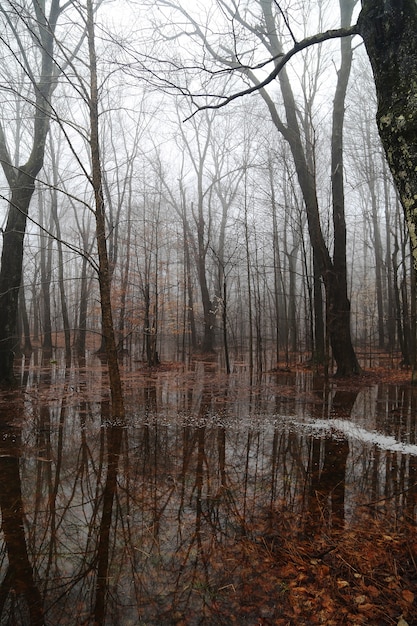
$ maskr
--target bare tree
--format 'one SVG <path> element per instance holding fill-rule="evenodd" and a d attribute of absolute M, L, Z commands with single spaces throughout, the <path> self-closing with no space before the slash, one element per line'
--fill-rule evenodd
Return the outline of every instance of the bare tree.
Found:
<path fill-rule="evenodd" d="M 258 91 L 264 100 L 274 124 L 290 148 L 306 209 L 310 237 L 318 270 L 325 286 L 327 298 L 327 325 L 338 375 L 348 375 L 360 372 L 360 368 L 353 348 L 350 327 L 350 304 L 347 294 L 346 255 L 346 228 L 344 214 L 342 144 L 344 102 L 352 55 L 349 39 L 342 43 L 340 67 L 334 101 L 332 143 L 333 233 L 334 241 L 332 257 L 322 230 L 316 177 L 312 164 L 308 137 L 303 136 L 300 110 L 283 59 L 289 60 L 290 56 L 284 54 L 284 35 L 281 29 L 282 12 L 278 4 L 270 0 L 258 0 L 249 7 L 241 6 L 230 0 L 217 0 L 216 4 L 230 26 L 230 31 L 226 33 L 219 44 L 215 37 L 210 38 L 211 31 L 205 28 L 179 3 L 172 0 L 159 0 L 158 4 L 171 10 L 176 9 L 191 25 L 190 37 L 199 42 L 210 56 L 217 70 L 212 70 L 212 77 L 227 73 L 240 74 L 251 86 L 238 93 L 242 95 Z M 266 51 L 275 68 L 267 79 L 261 81 L 256 71 L 261 67 L 252 61 L 258 47 Z M 274 78 L 278 79 L 284 111 L 282 115 L 279 104 L 266 87 Z M 344 26 L 349 23 L 356 0 L 341 3 L 341 19 Z M 220 96 L 220 104 L 200 105 L 199 109 L 218 108 L 236 98 Z M 210 76 L 210 69 L 203 60 L 203 70 Z M 250 53 L 245 43 L 247 37 L 251 42 Z M 289 22 L 284 19 L 284 30 L 289 28 Z M 297 51 L 303 49 L 296 44 Z"/>
<path fill-rule="evenodd" d="M 87 0 L 87 11 L 85 16 L 87 33 L 90 82 L 88 97 L 90 132 L 89 144 L 91 152 L 91 164 L 92 170 L 90 180 L 94 195 L 94 213 L 96 225 L 96 239 L 99 259 L 98 270 L 102 323 L 102 332 L 104 336 L 112 402 L 112 419 L 116 422 L 123 423 L 125 415 L 122 388 L 118 360 L 112 308 L 111 287 L 111 272 L 107 247 L 105 210 L 99 136 L 99 97 L 97 63 L 95 43 L 95 30 L 93 4 L 91 0 Z"/>
<path fill-rule="evenodd" d="M 64 9 L 68 9 L 70 2 L 62 5 L 60 0 L 50 0 L 48 14 L 45 3 L 34 0 L 26 0 L 22 3 L 8 0 L 0 5 L 0 14 L 2 34 L 0 42 L 4 52 L 4 61 L 2 67 L 3 78 L 6 74 L 6 90 L 11 96 L 17 107 L 26 106 L 30 108 L 31 123 L 25 129 L 27 148 L 24 154 L 17 153 L 13 155 L 9 141 L 17 140 L 10 137 L 4 118 L 0 123 L 0 162 L 10 190 L 7 223 L 3 233 L 3 243 L 0 273 L 0 382 L 9 385 L 14 383 L 13 364 L 16 341 L 16 330 L 18 307 L 18 294 L 21 283 L 24 239 L 30 202 L 35 189 L 36 178 L 43 167 L 46 143 L 52 111 L 51 98 L 58 83 L 57 79 L 65 64 L 56 62 L 56 39 L 59 19 Z M 13 81 L 13 77 L 8 74 L 8 64 L 12 62 L 23 71 L 24 79 L 24 89 Z M 15 137 L 22 131 L 21 119 L 18 115 Z"/>
<path fill-rule="evenodd" d="M 414 35 L 417 27 L 417 6 L 414 0 L 399 0 L 395 2 L 383 0 L 362 0 L 362 8 L 356 24 L 339 29 L 326 31 L 299 41 L 293 38 L 293 47 L 285 54 L 282 49 L 271 55 L 271 60 L 275 59 L 274 68 L 266 78 L 226 98 L 222 98 L 220 103 L 211 106 L 216 107 L 223 106 L 235 99 L 262 89 L 278 77 L 288 61 L 301 50 L 321 42 L 338 37 L 350 37 L 356 33 L 362 36 L 373 70 L 378 102 L 377 119 L 378 129 L 394 181 L 400 196 L 411 240 L 414 265 L 417 269 L 417 170 L 416 166 L 417 138 L 416 129 L 417 107 L 415 93 L 417 66 L 417 42 Z M 241 66 L 237 69 L 248 75 L 252 68 Z M 202 32 L 195 23 L 197 33 Z M 163 4 L 172 6 L 170 1 Z"/>

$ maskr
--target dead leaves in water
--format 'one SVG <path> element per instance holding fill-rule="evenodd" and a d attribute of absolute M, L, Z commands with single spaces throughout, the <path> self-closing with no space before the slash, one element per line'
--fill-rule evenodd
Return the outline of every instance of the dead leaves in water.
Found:
<path fill-rule="evenodd" d="M 327 533 L 309 529 L 306 520 L 286 519 L 281 515 L 274 519 L 273 534 L 270 526 L 246 528 L 244 540 L 223 554 L 222 563 L 212 563 L 213 571 L 222 573 L 222 584 L 216 589 L 212 588 L 213 601 L 206 607 L 208 624 L 226 623 L 286 626 L 308 626 L 318 624 L 329 626 L 375 626 L 417 624 L 417 549 L 415 527 L 404 522 L 388 532 L 381 522 L 366 515 L 347 529 L 331 530 Z M 186 620 L 184 624 L 194 623 Z"/>

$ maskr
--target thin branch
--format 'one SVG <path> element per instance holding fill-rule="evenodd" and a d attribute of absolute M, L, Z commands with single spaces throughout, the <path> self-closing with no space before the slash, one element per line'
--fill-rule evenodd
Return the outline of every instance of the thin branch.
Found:
<path fill-rule="evenodd" d="M 274 0 L 274 3 L 278 9 L 281 15 L 295 45 L 297 45 L 297 41 L 289 23 L 289 21 L 287 17 L 281 7 L 279 2 L 276 0 Z"/>
<path fill-rule="evenodd" d="M 47 228 L 41 225 L 39 222 L 29 215 L 26 215 L 27 219 L 33 224 L 38 227 L 40 231 L 44 233 L 54 240 L 60 243 L 69 250 L 74 253 L 83 258 L 85 258 L 89 265 L 98 273 L 98 265 L 89 253 L 84 251 L 76 246 L 63 239 L 59 238 L 54 234 Z M 0 199 L 4 200 L 11 204 L 11 201 L 7 197 L 0 193 Z M 20 212 L 22 211 L 18 206 L 13 203 L 14 208 Z"/>
<path fill-rule="evenodd" d="M 183 121 L 186 121 L 193 117 L 196 113 L 208 109 L 220 109 L 227 105 L 232 101 L 260 90 L 264 88 L 274 80 L 293 56 L 302 50 L 314 45 L 333 39 L 352 36 L 360 33 L 357 24 L 356 24 L 347 28 L 333 29 L 308 37 L 295 44 L 293 48 L 286 53 L 282 55 L 272 71 L 264 80 L 258 82 L 257 84 L 228 96 L 217 96 L 222 100 L 219 103 L 200 106 L 188 117 Z M 246 69 L 239 65 L 231 69 L 232 71 Z"/>
<path fill-rule="evenodd" d="M 0 121 L 0 162 L 2 166 L 8 183 L 11 188 L 14 183 L 16 174 L 15 173 L 15 169 L 12 164 L 10 155 L 2 123 Z"/>

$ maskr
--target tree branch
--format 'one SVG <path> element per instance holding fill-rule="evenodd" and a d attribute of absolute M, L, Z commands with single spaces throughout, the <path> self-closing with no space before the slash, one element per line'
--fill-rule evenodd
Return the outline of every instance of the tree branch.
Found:
<path fill-rule="evenodd" d="M 8 147 L 7 142 L 2 123 L 0 121 L 0 163 L 2 167 L 8 183 L 10 187 L 14 184 L 16 174 L 15 173 L 15 168 L 13 167 Z"/>
<path fill-rule="evenodd" d="M 302 50 L 314 45 L 333 39 L 352 36 L 360 33 L 357 23 L 347 28 L 333 29 L 308 37 L 296 43 L 291 50 L 284 54 L 280 55 L 280 60 L 277 60 L 275 67 L 265 79 L 252 86 L 228 96 L 219 96 L 222 102 L 200 106 L 189 116 L 183 121 L 186 121 L 193 117 L 197 112 L 208 109 L 220 109 L 227 105 L 232 101 L 260 90 L 264 88 L 274 80 L 293 56 Z M 241 70 L 246 69 L 239 65 L 232 69 Z"/>

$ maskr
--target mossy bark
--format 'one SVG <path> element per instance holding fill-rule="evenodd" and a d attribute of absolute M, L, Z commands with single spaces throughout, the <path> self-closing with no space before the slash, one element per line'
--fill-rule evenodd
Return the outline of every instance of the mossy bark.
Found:
<path fill-rule="evenodd" d="M 413 0 L 397 0 L 390 2 L 382 0 L 363 0 L 361 13 L 358 23 L 359 29 L 364 41 L 373 70 L 378 101 L 377 118 L 378 129 L 391 171 L 400 196 L 410 234 L 415 267 L 417 267 L 417 36 L 417 3 Z"/>
<path fill-rule="evenodd" d="M 417 36 L 417 4 L 415 0 L 362 0 L 362 9 L 358 22 L 358 29 L 364 41 L 373 71 L 377 96 L 377 123 L 380 136 L 394 181 L 399 194 L 409 232 L 415 271 L 417 272 Z"/>

